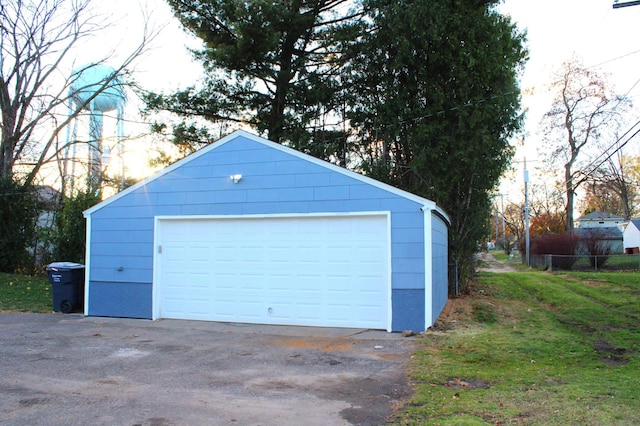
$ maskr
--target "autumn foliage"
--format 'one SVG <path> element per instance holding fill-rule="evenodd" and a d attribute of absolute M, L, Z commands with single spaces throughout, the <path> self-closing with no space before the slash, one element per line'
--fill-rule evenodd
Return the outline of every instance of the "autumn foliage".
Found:
<path fill-rule="evenodd" d="M 564 217 L 558 214 L 543 213 L 535 217 L 531 218 L 530 225 L 530 236 L 533 237 L 541 236 L 547 234 L 560 234 L 564 232 L 565 228 L 565 222 Z"/>

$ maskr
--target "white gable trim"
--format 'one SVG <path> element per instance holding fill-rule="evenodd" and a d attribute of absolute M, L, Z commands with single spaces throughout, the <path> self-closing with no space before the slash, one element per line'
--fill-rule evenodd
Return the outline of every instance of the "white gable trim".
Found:
<path fill-rule="evenodd" d="M 330 170 L 360 181 L 422 205 L 425 210 L 435 210 L 450 223 L 450 221 L 446 213 L 442 210 L 432 201 L 384 183 L 343 168 L 266 139 L 242 130 L 237 130 L 214 143 L 178 161 L 152 176 L 134 185 L 106 200 L 88 209 L 84 213 L 85 218 L 86 217 L 121 198 L 129 193 L 134 191 L 188 163 L 227 143 L 240 137 L 242 137 L 269 147 L 286 153 Z"/>

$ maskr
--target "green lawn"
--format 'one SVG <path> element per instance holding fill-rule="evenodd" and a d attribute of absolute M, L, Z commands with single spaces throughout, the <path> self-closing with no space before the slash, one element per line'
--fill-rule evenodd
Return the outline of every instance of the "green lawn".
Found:
<path fill-rule="evenodd" d="M 416 389 L 415 395 L 396 416 L 394 423 L 404 425 L 499 425 L 514 424 L 539 425 L 637 425 L 640 406 L 640 273 L 585 273 L 555 274 L 539 272 L 517 272 L 503 274 L 481 273 L 476 295 L 450 301 L 452 308 L 441 319 L 436 330 L 422 336 L 411 370 L 411 377 Z"/>
<path fill-rule="evenodd" d="M 53 308 L 51 287 L 46 276 L 29 276 L 14 274 L 0 273 L 0 311 L 36 312 L 40 313 L 51 312 Z"/>

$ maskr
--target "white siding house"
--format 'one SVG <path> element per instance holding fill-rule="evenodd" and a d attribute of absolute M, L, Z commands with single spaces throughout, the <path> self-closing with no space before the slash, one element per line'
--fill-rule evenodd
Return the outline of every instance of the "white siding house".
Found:
<path fill-rule="evenodd" d="M 592 212 L 579 218 L 576 220 L 578 228 L 598 228 L 621 227 L 625 222 L 624 217 L 619 216 L 604 212 Z"/>
<path fill-rule="evenodd" d="M 623 241 L 624 249 L 625 253 L 640 253 L 640 219 L 631 219 L 628 223 L 624 230 L 623 235 Z"/>

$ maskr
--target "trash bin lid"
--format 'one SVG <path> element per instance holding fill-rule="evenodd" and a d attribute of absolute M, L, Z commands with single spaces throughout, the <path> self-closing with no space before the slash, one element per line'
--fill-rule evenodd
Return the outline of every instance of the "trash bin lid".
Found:
<path fill-rule="evenodd" d="M 74 269 L 84 269 L 85 267 L 86 266 L 78 263 L 70 262 L 54 262 L 50 264 L 49 264 L 46 270 Z"/>

